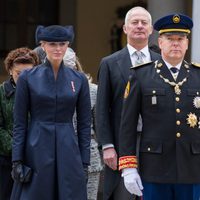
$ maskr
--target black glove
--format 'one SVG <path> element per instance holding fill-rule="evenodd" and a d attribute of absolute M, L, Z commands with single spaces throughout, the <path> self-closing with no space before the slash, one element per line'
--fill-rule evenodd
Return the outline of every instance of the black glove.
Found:
<path fill-rule="evenodd" d="M 23 173 L 23 169 L 22 162 L 20 161 L 16 161 L 14 162 L 13 162 L 11 175 L 13 179 L 13 180 L 18 181 L 20 181 L 21 177 L 22 179 Z"/>
<path fill-rule="evenodd" d="M 87 184 L 88 180 L 88 166 L 84 166 L 83 170 L 84 168 L 84 174 L 86 182 Z"/>
<path fill-rule="evenodd" d="M 12 170 L 11 174 L 13 179 L 16 181 L 20 182 L 25 183 L 30 181 L 32 176 L 32 169 L 29 167 L 25 165 L 23 165 L 21 161 L 16 161 L 14 162 L 13 163 Z"/>

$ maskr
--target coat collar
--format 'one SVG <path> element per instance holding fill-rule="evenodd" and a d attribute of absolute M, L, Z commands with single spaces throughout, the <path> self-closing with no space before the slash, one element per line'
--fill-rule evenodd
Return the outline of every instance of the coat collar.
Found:
<path fill-rule="evenodd" d="M 181 81 L 181 80 L 189 75 L 190 74 L 188 74 L 190 69 L 190 65 L 185 61 L 184 60 L 181 66 L 180 71 L 177 78 L 177 82 Z"/>
<path fill-rule="evenodd" d="M 15 86 L 12 82 L 11 80 L 8 80 L 4 82 L 3 86 L 5 93 L 6 98 L 10 98 L 14 95 L 15 91 Z"/>
<path fill-rule="evenodd" d="M 156 66 L 157 70 L 161 70 L 160 71 L 159 73 L 165 78 L 169 79 L 169 81 L 177 82 L 181 81 L 182 80 L 186 77 L 188 76 L 188 71 L 189 73 L 190 68 L 189 64 L 185 61 L 183 61 L 181 66 L 180 71 L 176 80 L 176 81 L 174 79 L 171 73 L 165 63 L 161 58 L 159 61 L 158 59 Z"/>

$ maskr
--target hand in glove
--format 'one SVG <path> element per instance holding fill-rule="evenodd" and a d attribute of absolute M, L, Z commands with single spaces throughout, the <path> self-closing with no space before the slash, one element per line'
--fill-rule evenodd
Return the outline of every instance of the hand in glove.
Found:
<path fill-rule="evenodd" d="M 13 162 L 11 175 L 13 179 L 13 180 L 18 181 L 20 181 L 23 176 L 23 169 L 22 162 L 20 161 L 16 161 L 14 162 Z"/>
<path fill-rule="evenodd" d="M 32 169 L 29 167 L 25 165 L 23 165 L 21 161 L 16 161 L 14 162 L 13 163 L 12 170 L 11 174 L 13 179 L 16 181 L 20 182 L 25 183 L 30 181 L 32 176 Z"/>
<path fill-rule="evenodd" d="M 122 177 L 124 177 L 124 183 L 127 190 L 132 194 L 134 194 L 138 196 L 142 196 L 142 192 L 143 188 L 140 176 L 139 175 L 136 168 L 126 168 L 122 170 Z"/>

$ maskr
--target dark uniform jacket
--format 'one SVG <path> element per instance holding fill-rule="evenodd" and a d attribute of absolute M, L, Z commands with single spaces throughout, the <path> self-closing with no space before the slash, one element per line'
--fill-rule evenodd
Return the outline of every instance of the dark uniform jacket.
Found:
<path fill-rule="evenodd" d="M 139 159 L 140 169 L 140 175 L 144 181 L 158 183 L 200 183 L 200 175 L 199 171 L 200 161 L 200 68 L 192 64 L 188 64 L 184 61 L 179 72 L 176 82 L 167 67 L 161 59 L 159 62 L 153 62 L 134 69 L 134 73 L 130 79 L 130 92 L 127 87 L 122 115 L 121 128 L 119 140 L 120 140 L 120 160 L 123 161 L 124 156 L 136 156 L 136 139 L 137 133 L 136 129 L 137 125 L 138 114 L 141 113 L 143 122 L 143 129 L 141 138 Z M 130 163 L 122 162 L 121 168 L 128 167 Z"/>
<path fill-rule="evenodd" d="M 57 78 L 55 81 L 53 70 L 51 65 L 48 61 L 30 70 L 26 70 L 21 73 L 17 82 L 16 95 L 14 107 L 14 119 L 13 142 L 12 161 L 22 160 L 24 164 L 33 170 L 32 178 L 30 182 L 22 185 L 21 195 L 16 194 L 20 200 L 57 200 L 75 199 L 86 200 L 86 182 L 84 174 L 83 165 L 89 165 L 90 160 L 91 108 L 88 81 L 84 75 L 67 67 L 62 63 L 59 68 Z M 72 122 L 72 118 L 76 107 L 77 114 L 77 128 L 78 142 L 77 140 Z M 15 195 L 13 190 L 13 199 L 16 200 Z M 28 127 L 28 114 L 30 115 Z"/>
<path fill-rule="evenodd" d="M 124 90 L 126 86 L 130 72 L 130 67 L 132 66 L 129 53 L 127 47 L 126 47 L 121 50 L 109 56 L 102 59 L 100 66 L 98 80 L 97 105 L 97 111 L 96 115 L 97 119 L 97 135 L 98 141 L 100 145 L 110 144 L 114 144 L 115 148 L 118 154 L 119 140 L 118 140 L 122 106 Z M 105 194 L 104 199 L 108 199 L 119 182 L 121 176 L 119 172 L 113 170 L 106 166 L 105 169 Z M 151 59 L 154 60 L 160 58 L 160 55 L 154 52 L 150 51 Z"/>

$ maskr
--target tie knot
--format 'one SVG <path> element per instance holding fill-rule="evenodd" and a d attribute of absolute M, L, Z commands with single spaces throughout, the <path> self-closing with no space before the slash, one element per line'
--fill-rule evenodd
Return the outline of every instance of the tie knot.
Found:
<path fill-rule="evenodd" d="M 143 53 L 140 51 L 135 51 L 135 55 L 138 57 L 142 57 Z"/>
<path fill-rule="evenodd" d="M 178 71 L 179 70 L 175 67 L 171 67 L 170 69 L 173 73 L 177 73 Z"/>

